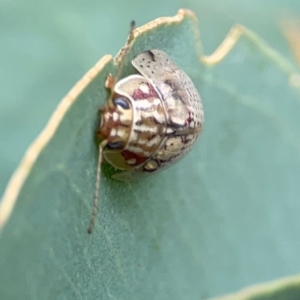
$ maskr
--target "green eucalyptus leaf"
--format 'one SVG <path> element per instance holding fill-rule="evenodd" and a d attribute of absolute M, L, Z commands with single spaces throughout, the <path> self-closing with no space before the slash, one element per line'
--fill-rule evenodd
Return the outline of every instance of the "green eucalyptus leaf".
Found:
<path fill-rule="evenodd" d="M 0 299 L 201 299 L 230 292 L 248 285 L 299 272 L 300 258 L 299 219 L 298 215 L 300 187 L 297 183 L 300 174 L 299 139 L 300 118 L 299 75 L 287 60 L 271 49 L 251 32 L 241 27 L 237 28 L 236 42 L 231 50 L 223 48 L 216 53 L 225 54 L 217 65 L 207 65 L 211 58 L 202 56 L 196 19 L 191 12 L 182 10 L 174 18 L 162 18 L 137 29 L 135 38 L 125 63 L 122 77 L 135 72 L 129 61 L 143 50 L 157 48 L 166 51 L 176 63 L 190 75 L 202 96 L 206 117 L 205 129 L 193 151 L 184 159 L 164 172 L 134 183 L 124 183 L 111 180 L 107 175 L 102 177 L 100 195 L 100 209 L 95 230 L 91 236 L 86 233 L 90 218 L 95 181 L 97 150 L 94 138 L 98 120 L 98 109 L 108 98 L 105 82 L 107 75 L 116 73 L 117 65 L 109 56 L 104 57 L 63 100 L 44 131 L 28 151 L 6 190 L 0 208 L 0 223 L 3 227 L 0 239 Z M 227 42 L 235 39 L 232 34 Z M 300 290 L 295 288 L 293 296 Z"/>

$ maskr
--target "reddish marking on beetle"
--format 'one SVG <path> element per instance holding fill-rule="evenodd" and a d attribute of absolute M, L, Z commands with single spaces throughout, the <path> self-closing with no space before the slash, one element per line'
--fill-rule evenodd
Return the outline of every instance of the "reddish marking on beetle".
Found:
<path fill-rule="evenodd" d="M 150 98 L 158 98 L 158 94 L 157 93 L 151 85 L 147 83 L 143 83 L 148 86 L 149 90 L 149 93 L 145 93 L 140 89 L 136 89 L 131 97 L 135 100 L 141 100 L 148 99 L 149 101 L 153 100 Z"/>
<path fill-rule="evenodd" d="M 132 166 L 137 166 L 145 162 L 148 158 L 146 157 L 142 157 L 138 155 L 127 150 L 123 150 L 125 151 L 122 151 L 122 155 L 125 159 L 125 161 L 132 159 L 135 159 L 136 160 L 135 164 L 131 165 Z"/>
<path fill-rule="evenodd" d="M 184 145 L 188 144 L 189 142 L 190 144 L 191 139 L 186 136 L 181 136 L 181 140 Z M 181 148 L 183 149 L 186 147 Z"/>
<path fill-rule="evenodd" d="M 191 112 L 189 112 L 189 116 L 186 120 L 185 122 L 185 126 L 190 125 L 190 123 L 195 119 L 191 117 Z"/>

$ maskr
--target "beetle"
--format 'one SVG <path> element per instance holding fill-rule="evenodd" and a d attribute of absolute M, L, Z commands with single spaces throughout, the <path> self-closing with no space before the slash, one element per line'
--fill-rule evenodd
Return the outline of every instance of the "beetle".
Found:
<path fill-rule="evenodd" d="M 92 232 L 98 207 L 98 195 L 100 178 L 101 164 L 104 160 L 120 171 L 112 176 L 116 180 L 127 181 L 134 180 L 160 171 L 173 164 L 180 159 L 191 149 L 202 129 L 204 121 L 204 113 L 201 99 L 192 81 L 186 73 L 178 67 L 166 53 L 157 49 L 151 49 L 136 56 L 131 62 L 137 73 L 118 80 L 109 75 L 106 82 L 106 87 L 111 90 L 111 96 L 101 110 L 101 118 L 97 138 L 101 141 L 99 145 L 99 154 L 94 203 L 93 215 L 88 232 Z"/>

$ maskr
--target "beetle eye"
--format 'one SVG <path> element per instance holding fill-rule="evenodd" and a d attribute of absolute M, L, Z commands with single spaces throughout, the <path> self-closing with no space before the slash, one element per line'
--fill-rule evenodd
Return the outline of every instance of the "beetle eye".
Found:
<path fill-rule="evenodd" d="M 124 147 L 124 143 L 121 141 L 117 141 L 119 142 L 111 142 L 107 144 L 107 148 L 110 149 L 120 149 Z"/>
<path fill-rule="evenodd" d="M 124 109 L 128 109 L 130 108 L 129 105 L 128 101 L 123 98 L 119 98 L 121 97 L 113 99 L 114 106 L 115 105 L 121 106 Z"/>

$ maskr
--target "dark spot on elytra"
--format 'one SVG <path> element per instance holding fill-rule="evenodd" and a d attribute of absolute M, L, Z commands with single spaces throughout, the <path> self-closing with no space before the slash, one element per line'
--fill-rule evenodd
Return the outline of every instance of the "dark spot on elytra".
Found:
<path fill-rule="evenodd" d="M 147 52 L 149 55 L 151 59 L 151 60 L 155 62 L 156 60 L 155 59 L 155 55 L 152 51 L 148 50 Z"/>
<path fill-rule="evenodd" d="M 141 120 L 137 121 L 134 123 L 138 126 L 142 125 L 143 123 L 143 121 Z"/>
<path fill-rule="evenodd" d="M 167 78 L 164 82 L 165 84 L 171 86 L 172 88 L 172 81 L 168 79 Z"/>

